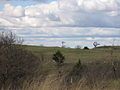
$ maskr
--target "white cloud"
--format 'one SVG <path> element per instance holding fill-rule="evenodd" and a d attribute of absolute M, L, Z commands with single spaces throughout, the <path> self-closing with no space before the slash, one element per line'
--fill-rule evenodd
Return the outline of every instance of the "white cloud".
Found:
<path fill-rule="evenodd" d="M 12 31 L 12 32 L 17 34 L 18 36 L 23 38 L 25 40 L 24 44 L 36 45 L 40 45 L 42 44 L 48 46 L 61 46 L 61 42 L 64 41 L 66 42 L 66 46 L 73 47 L 75 47 L 77 45 L 83 46 L 87 46 L 92 47 L 92 43 L 95 41 L 96 41 L 102 45 L 112 45 L 113 39 L 115 39 L 115 45 L 120 45 L 120 32 L 119 28 L 95 28 L 93 27 L 89 28 L 91 27 L 86 28 L 74 27 L 43 27 L 39 28 L 25 27 L 21 28 L 23 27 L 18 28 L 14 27 L 7 27 L 5 28 L 4 26 L 4 29 L 0 29 L 1 32 L 1 30 L 8 31 Z"/>
<path fill-rule="evenodd" d="M 13 12 L 14 16 L 19 17 L 23 17 L 25 15 L 25 11 L 24 10 L 21 6 L 17 6 L 14 10 Z"/>
<path fill-rule="evenodd" d="M 118 40 L 120 39 L 120 29 L 119 31 L 120 25 L 120 1 L 118 0 L 59 0 L 59 2 L 55 1 L 53 1 L 50 3 L 41 3 L 34 5 L 24 7 L 20 6 L 14 6 L 10 4 L 5 4 L 4 8 L 0 13 L 0 26 L 7 26 L 8 30 L 12 30 L 14 32 L 18 35 L 24 38 L 27 44 L 35 44 L 39 45 L 41 44 L 50 45 L 54 45 L 54 44 L 59 46 L 61 45 L 61 41 L 65 41 L 68 46 L 73 46 L 78 44 L 83 45 L 92 45 L 93 40 L 94 41 L 99 41 L 102 45 L 107 44 L 111 44 L 112 39 L 114 38 Z M 102 27 L 108 27 L 106 28 L 100 28 Z M 10 29 L 9 28 L 8 26 L 11 26 Z M 80 27 L 84 27 L 85 28 L 80 28 Z M 115 27 L 119 27 L 118 29 Z M 97 27 L 99 28 L 94 28 Z"/>
<path fill-rule="evenodd" d="M 20 7 L 22 6 L 17 6 L 15 7 L 10 4 L 5 4 L 4 10 L 4 14 L 7 16 L 16 17 L 20 17 L 24 16 L 24 8 Z"/>
<path fill-rule="evenodd" d="M 87 10 L 111 10 L 109 11 L 113 10 L 116 10 L 117 8 L 117 4 L 116 0 L 76 0 L 78 1 L 78 5 L 79 5 L 83 7 Z"/>
<path fill-rule="evenodd" d="M 10 22 L 2 18 L 0 18 L 0 26 L 12 26 L 15 25 Z"/>
<path fill-rule="evenodd" d="M 87 27 L 85 26 L 94 27 L 120 27 L 120 8 L 120 4 L 118 0 L 57 0 L 60 2 L 54 1 L 53 1 L 50 3 L 38 4 L 24 7 L 18 6 L 14 6 L 10 4 L 5 4 L 4 10 L 0 12 L 0 18 L 4 19 L 8 22 L 11 22 L 11 20 L 13 25 L 14 23 L 14 26 L 26 26 L 26 27 L 30 26 L 34 27 L 49 26 L 82 26 Z M 15 22 L 12 21 L 14 20 Z"/>

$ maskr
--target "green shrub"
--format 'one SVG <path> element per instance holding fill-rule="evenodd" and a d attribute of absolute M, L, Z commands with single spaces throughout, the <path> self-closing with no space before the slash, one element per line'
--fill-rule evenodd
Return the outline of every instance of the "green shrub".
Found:
<path fill-rule="evenodd" d="M 68 84 L 73 83 L 77 83 L 82 77 L 85 67 L 85 66 L 81 64 L 81 60 L 79 58 L 79 61 L 75 64 L 73 68 L 66 77 L 66 83 Z"/>
<path fill-rule="evenodd" d="M 90 49 L 86 46 L 82 49 L 87 50 L 88 50 Z"/>
<path fill-rule="evenodd" d="M 58 50 L 54 55 L 53 53 L 53 58 L 52 58 L 57 64 L 58 65 L 62 65 L 64 62 L 65 58 L 62 53 Z"/>

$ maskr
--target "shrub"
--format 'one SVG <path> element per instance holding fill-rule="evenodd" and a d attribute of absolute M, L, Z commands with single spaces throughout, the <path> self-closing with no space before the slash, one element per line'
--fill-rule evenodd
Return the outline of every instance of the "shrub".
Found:
<path fill-rule="evenodd" d="M 8 87 L 5 85 L 11 85 L 12 90 L 16 89 L 12 87 L 16 87 L 21 85 L 23 81 L 27 79 L 28 78 L 29 78 L 28 80 L 32 78 L 34 77 L 32 76 L 36 76 L 36 77 L 40 75 L 41 65 L 41 61 L 34 55 L 29 51 L 28 51 L 22 47 L 21 42 L 22 41 L 18 41 L 17 37 L 14 34 L 10 33 L 4 33 L 0 34 L 0 89 L 3 88 L 6 90 L 5 88 Z"/>
<path fill-rule="evenodd" d="M 58 50 L 54 55 L 53 53 L 53 59 L 57 64 L 58 66 L 63 64 L 65 59 L 65 58 L 62 53 Z"/>
<path fill-rule="evenodd" d="M 73 83 L 77 83 L 82 77 L 84 69 L 85 69 L 85 66 L 81 64 L 81 60 L 79 59 L 77 63 L 75 64 L 73 68 L 66 77 L 66 80 L 67 84 Z"/>
<path fill-rule="evenodd" d="M 86 46 L 82 49 L 87 50 L 88 50 L 90 49 Z"/>

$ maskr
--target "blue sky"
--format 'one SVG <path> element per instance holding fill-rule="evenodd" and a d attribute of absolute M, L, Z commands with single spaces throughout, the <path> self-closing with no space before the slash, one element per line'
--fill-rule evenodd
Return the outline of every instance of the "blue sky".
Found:
<path fill-rule="evenodd" d="M 21 6 L 25 7 L 25 6 L 33 5 L 38 3 L 48 3 L 54 0 L 36 0 L 36 1 L 35 0 L 9 0 L 7 1 L 7 0 L 3 0 L 3 1 L 6 1 L 6 2 L 2 2 L 0 3 L 0 10 L 2 10 L 4 8 L 4 5 L 5 3 L 11 3 L 12 5 L 17 6 L 17 5 L 21 5 Z M 1 0 L 2 1 L 2 0 Z"/>
<path fill-rule="evenodd" d="M 26 0 L 8 0 L 10 1 L 5 0 L 1 0 L 0 3 L 0 31 L 11 31 L 15 33 L 19 36 L 24 38 L 25 40 L 25 44 L 39 45 L 43 44 L 47 46 L 61 46 L 61 42 L 64 41 L 66 42 L 66 46 L 69 47 L 75 47 L 76 45 L 80 45 L 81 47 L 86 46 L 92 47 L 92 43 L 95 41 L 99 42 L 102 45 L 111 45 L 111 43 L 115 38 L 116 42 L 116 45 L 120 45 L 120 1 L 118 0 L 56 0 Z"/>

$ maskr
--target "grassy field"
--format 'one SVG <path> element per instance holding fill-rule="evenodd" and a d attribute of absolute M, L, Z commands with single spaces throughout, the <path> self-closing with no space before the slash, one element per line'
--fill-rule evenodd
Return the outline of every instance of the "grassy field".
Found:
<path fill-rule="evenodd" d="M 102 61 L 109 59 L 111 55 L 111 51 L 113 52 L 113 56 L 111 56 L 115 59 L 119 59 L 120 57 L 120 47 L 99 47 L 95 49 L 86 50 L 80 49 L 65 48 L 55 47 L 47 47 L 31 46 L 27 46 L 26 48 L 31 51 L 39 57 L 41 58 L 41 54 L 45 56 L 45 60 L 48 61 L 52 61 L 52 58 L 51 58 L 53 54 L 54 53 L 58 50 L 60 50 L 62 52 L 66 59 L 65 62 L 68 63 L 75 63 L 79 60 L 78 59 L 82 60 L 82 62 L 89 62 L 98 60 L 99 62 L 99 60 Z"/>
<path fill-rule="evenodd" d="M 34 87 L 34 84 L 30 85 L 33 86 L 28 89 L 30 90 L 120 90 L 120 70 L 120 62 L 119 64 L 120 58 L 120 48 L 119 46 L 109 47 L 111 46 L 100 47 L 93 49 L 88 50 L 78 49 L 67 48 L 53 47 L 49 47 L 31 46 L 24 46 L 30 51 L 31 51 L 42 60 L 43 64 L 43 71 L 47 73 L 46 76 L 46 78 L 40 86 L 36 86 L 38 85 L 36 83 Z M 94 74 L 93 75 L 91 78 L 92 74 L 90 74 L 89 78 L 90 84 L 86 84 L 87 81 L 88 83 L 88 79 L 86 82 L 86 78 L 83 77 L 87 74 L 85 72 L 82 78 L 77 82 L 67 85 L 64 83 L 63 82 L 69 72 L 71 72 L 71 71 L 76 63 L 77 63 L 80 58 L 82 64 L 85 64 L 89 66 L 89 72 Z M 60 50 L 65 57 L 65 62 L 61 69 L 62 74 L 60 78 L 58 77 L 58 73 L 57 69 L 56 64 L 52 59 L 52 55 L 58 50 Z M 117 62 L 115 65 L 117 69 L 117 78 L 114 79 L 114 78 L 111 79 L 112 75 L 111 77 L 110 74 L 114 74 L 114 71 L 111 71 L 113 70 L 108 68 L 112 68 L 112 63 L 117 61 Z M 110 76 L 110 78 L 108 79 L 102 80 L 103 78 L 101 79 L 98 77 L 102 77 L 103 72 L 105 72 L 108 71 L 108 77 Z M 110 64 L 105 64 L 108 63 Z M 91 85 L 92 83 L 92 87 Z M 93 69 L 94 68 L 96 69 Z M 105 69 L 106 68 L 108 69 Z M 95 75 L 97 76 L 94 76 Z"/>

